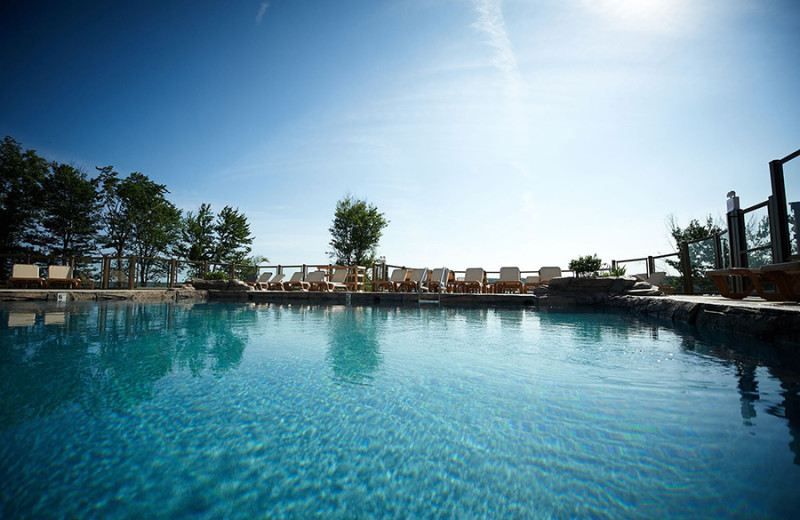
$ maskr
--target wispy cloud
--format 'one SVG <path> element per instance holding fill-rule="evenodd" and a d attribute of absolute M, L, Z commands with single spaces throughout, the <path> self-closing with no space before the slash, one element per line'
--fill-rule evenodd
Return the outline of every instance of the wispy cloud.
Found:
<path fill-rule="evenodd" d="M 521 86 L 522 82 L 515 53 L 507 32 L 501 4 L 501 0 L 473 0 L 478 19 L 473 23 L 473 27 L 485 35 L 488 45 L 494 49 L 493 65 L 504 73 L 509 81 L 516 86 Z"/>
<path fill-rule="evenodd" d="M 260 24 L 266 12 L 270 5 L 269 2 L 262 2 L 260 6 L 259 10 L 257 14 L 256 19 L 257 24 Z"/>

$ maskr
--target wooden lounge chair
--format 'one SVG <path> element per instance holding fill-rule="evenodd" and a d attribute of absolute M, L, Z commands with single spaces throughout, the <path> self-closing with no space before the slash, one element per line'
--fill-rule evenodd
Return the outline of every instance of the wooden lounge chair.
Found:
<path fill-rule="evenodd" d="M 554 278 L 561 277 L 562 273 L 560 267 L 542 267 L 539 271 L 540 285 L 548 285 L 550 280 Z"/>
<path fill-rule="evenodd" d="M 8 287 L 12 288 L 15 286 L 26 286 L 33 284 L 40 288 L 44 286 L 45 280 L 44 278 L 40 277 L 39 266 L 32 264 L 14 264 L 12 267 L 12 275 L 8 280 Z"/>
<path fill-rule="evenodd" d="M 442 290 L 447 290 L 448 284 L 455 281 L 455 274 L 447 268 L 434 268 L 430 275 L 425 288 L 430 292 L 439 292 Z"/>
<path fill-rule="evenodd" d="M 406 280 L 410 272 L 408 269 L 399 268 L 392 270 L 389 280 L 383 281 L 377 281 L 373 282 L 373 291 L 383 291 L 384 289 L 390 292 L 395 292 L 398 284 Z"/>
<path fill-rule="evenodd" d="M 760 267 L 761 274 L 774 282 L 778 292 L 785 300 L 800 301 L 800 261 L 791 262 L 767 265 Z"/>
<path fill-rule="evenodd" d="M 48 268 L 48 278 L 46 284 L 47 288 L 62 286 L 71 289 L 80 287 L 81 279 L 73 277 L 72 267 L 66 266 L 50 265 Z"/>
<path fill-rule="evenodd" d="M 416 268 L 412 269 L 407 279 L 397 284 L 396 289 L 397 292 L 418 292 L 425 289 L 423 283 L 427 278 L 428 272 L 428 268 Z"/>
<path fill-rule="evenodd" d="M 464 279 L 465 280 L 455 281 L 454 292 L 459 292 L 464 293 L 471 292 L 476 292 L 480 293 L 485 292 L 487 285 L 486 275 L 483 268 L 467 268 Z"/>
<path fill-rule="evenodd" d="M 527 293 L 540 285 L 540 279 L 538 274 L 530 274 L 526 276 L 525 281 L 523 285 L 523 293 Z"/>
<path fill-rule="evenodd" d="M 327 272 L 323 270 L 319 270 L 309 274 L 304 281 L 308 284 L 308 290 L 315 291 L 328 291 Z"/>
<path fill-rule="evenodd" d="M 780 288 L 773 278 L 760 269 L 740 268 L 730 268 L 717 270 L 709 270 L 704 273 L 715 282 L 720 293 L 724 297 L 734 299 L 742 299 L 756 292 L 761 298 L 772 301 L 780 301 L 790 299 L 788 295 L 781 294 Z M 776 286 L 776 292 L 765 291 L 764 284 Z"/>
<path fill-rule="evenodd" d="M 523 293 L 523 283 L 521 280 L 521 273 L 519 267 L 501 267 L 500 272 L 500 278 L 496 281 L 491 283 L 492 292 L 499 294 L 507 292 L 516 292 Z"/>
<path fill-rule="evenodd" d="M 333 270 L 333 273 L 328 281 L 328 288 L 333 291 L 340 290 L 348 291 L 349 288 L 346 282 L 349 272 L 347 268 L 339 268 Z"/>
<path fill-rule="evenodd" d="M 268 290 L 285 290 L 284 285 L 283 279 L 285 278 L 285 273 L 276 273 L 272 279 L 268 282 L 267 287 Z"/>
<path fill-rule="evenodd" d="M 763 266 L 759 269 L 741 268 L 732 268 L 706 271 L 705 275 L 715 282 L 720 293 L 724 297 L 734 299 L 741 299 L 750 295 L 755 291 L 761 298 L 771 301 L 800 301 L 800 293 L 798 293 L 798 282 L 800 282 L 800 262 L 788 262 L 790 263 L 775 264 Z M 774 292 L 765 290 L 765 285 L 774 287 Z"/>
<path fill-rule="evenodd" d="M 283 289 L 288 291 L 298 289 L 296 290 L 307 291 L 310 284 L 304 280 L 303 271 L 295 272 L 289 280 L 283 283 Z"/>
<path fill-rule="evenodd" d="M 273 273 L 265 272 L 258 276 L 258 278 L 253 281 L 246 282 L 247 284 L 256 288 L 257 289 L 262 290 L 266 288 Z"/>

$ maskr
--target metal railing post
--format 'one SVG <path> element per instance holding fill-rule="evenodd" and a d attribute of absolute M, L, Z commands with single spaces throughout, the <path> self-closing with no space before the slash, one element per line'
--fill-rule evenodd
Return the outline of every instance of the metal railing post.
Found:
<path fill-rule="evenodd" d="M 790 242 L 788 224 L 788 213 L 785 189 L 783 166 L 783 160 L 774 160 L 769 163 L 772 195 L 769 199 L 769 219 L 770 227 L 773 263 L 781 263 L 789 261 L 791 254 Z"/>

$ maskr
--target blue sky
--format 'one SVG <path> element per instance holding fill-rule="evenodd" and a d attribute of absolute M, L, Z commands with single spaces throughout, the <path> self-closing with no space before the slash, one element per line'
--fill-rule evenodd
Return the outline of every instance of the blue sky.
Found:
<path fill-rule="evenodd" d="M 202 202 L 236 206 L 248 216 L 255 239 L 253 251 L 281 264 L 325 263 L 335 202 L 349 193 L 377 205 L 390 221 L 378 251 L 392 264 L 486 268 L 566 265 L 572 257 L 596 253 L 606 261 L 673 251 L 665 222 L 671 214 L 683 225 L 692 217 L 724 216 L 726 192 L 736 190 L 748 206 L 769 196 L 768 162 L 800 149 L 800 4 L 790 0 L 558 0 L 236 1 L 51 2 L 5 1 L 0 9 L 0 131 L 49 159 L 75 164 L 93 175 L 95 166 L 113 165 L 123 175 L 137 170 L 168 186 L 171 200 L 183 210 L 196 210 Z M 789 200 L 800 200 L 800 164 L 787 166 Z"/>

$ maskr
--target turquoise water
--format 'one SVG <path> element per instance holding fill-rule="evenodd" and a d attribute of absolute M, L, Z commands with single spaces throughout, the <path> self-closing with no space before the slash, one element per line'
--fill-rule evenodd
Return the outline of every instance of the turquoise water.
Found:
<path fill-rule="evenodd" d="M 797 422 L 800 373 L 766 346 L 740 338 L 706 337 L 617 314 L 423 308 L 258 306 L 242 304 L 144 305 L 118 304 L 23 305 L 0 307 L 0 517 L 7 518 L 648 518 L 795 518 L 800 507 L 800 433 Z"/>

